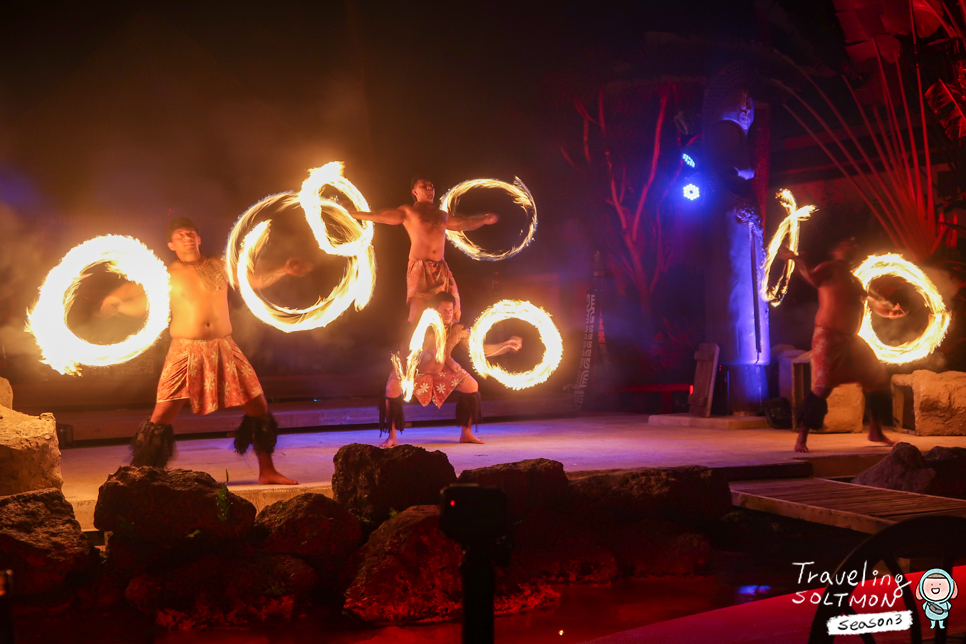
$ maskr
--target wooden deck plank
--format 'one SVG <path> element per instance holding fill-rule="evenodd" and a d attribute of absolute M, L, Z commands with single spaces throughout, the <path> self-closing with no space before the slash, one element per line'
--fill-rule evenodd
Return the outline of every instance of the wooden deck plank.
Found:
<path fill-rule="evenodd" d="M 869 533 L 874 533 L 889 525 L 911 517 L 940 514 L 966 517 L 966 501 L 900 491 L 888 490 L 822 479 L 791 479 L 735 482 L 731 483 L 733 503 L 741 507 Z"/>

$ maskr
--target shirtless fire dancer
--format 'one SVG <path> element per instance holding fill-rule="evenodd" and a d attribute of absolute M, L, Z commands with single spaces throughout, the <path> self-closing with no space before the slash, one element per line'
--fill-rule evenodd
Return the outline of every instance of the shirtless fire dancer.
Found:
<path fill-rule="evenodd" d="M 892 406 L 888 375 L 870 347 L 858 334 L 867 298 L 874 313 L 883 317 L 896 318 L 906 314 L 899 305 L 893 305 L 866 290 L 851 271 L 857 248 L 854 239 L 847 239 L 836 245 L 832 252 L 833 259 L 812 269 L 797 255 L 784 246 L 777 256 L 782 260 L 794 260 L 798 271 L 808 283 L 817 288 L 819 297 L 819 308 L 816 314 L 812 345 L 812 389 L 806 396 L 797 418 L 800 430 L 794 451 L 809 452 L 806 443 L 809 430 L 822 428 L 828 410 L 827 399 L 836 385 L 858 382 L 868 398 L 871 414 L 868 440 L 889 445 L 894 444 L 882 433 L 882 425 L 892 425 Z"/>
<path fill-rule="evenodd" d="M 408 320 L 411 325 L 415 324 L 432 296 L 440 292 L 451 293 L 455 299 L 454 320 L 459 321 L 461 317 L 460 298 L 454 277 L 444 258 L 446 231 L 471 231 L 498 221 L 499 216 L 493 213 L 471 216 L 455 216 L 439 209 L 435 204 L 435 190 L 432 180 L 418 174 L 411 183 L 415 203 L 375 213 L 353 212 L 352 216 L 358 219 L 393 225 L 402 224 L 409 235 L 411 246 L 407 271 L 407 304 L 411 307 Z"/>
<path fill-rule="evenodd" d="M 472 426 L 481 419 L 481 400 L 477 381 L 452 358 L 452 350 L 459 344 L 467 344 L 470 332 L 454 320 L 455 296 L 441 291 L 430 300 L 430 306 L 435 307 L 447 331 L 443 363 L 437 362 L 435 356 L 435 334 L 431 329 L 427 331 L 415 379 L 414 396 L 424 407 L 433 401 L 439 408 L 452 393 L 458 394 L 456 419 L 461 428 L 460 442 L 483 444 L 481 440 L 472 433 Z M 401 432 L 405 424 L 403 410 L 401 385 L 394 372 L 390 377 L 386 393 L 388 402 L 386 415 L 380 413 L 380 431 L 388 428 L 389 436 L 381 447 L 392 447 L 397 445 L 397 429 Z M 484 345 L 484 354 L 489 357 L 517 351 L 523 346 L 521 338 L 514 336 L 505 342 Z"/>
<path fill-rule="evenodd" d="M 167 228 L 168 247 L 177 254 L 177 260 L 169 265 L 171 322 L 169 328 L 172 341 L 159 382 L 156 406 L 149 420 L 143 421 L 132 442 L 133 454 L 132 465 L 165 467 L 173 453 L 174 435 L 171 423 L 188 400 L 196 414 L 207 414 L 220 408 L 241 406 L 245 414 L 235 436 L 234 448 L 243 455 L 252 444 L 259 463 L 259 483 L 293 485 L 298 483 L 275 470 L 272 457 L 277 439 L 277 425 L 252 367 L 233 340 L 227 297 L 227 272 L 224 260 L 203 256 L 200 251 L 201 239 L 196 226 L 187 218 L 177 218 Z M 104 299 L 101 309 L 103 315 L 143 315 L 146 309 L 143 293 L 136 293 L 127 285 Z M 302 276 L 312 267 L 302 259 L 290 259 L 284 267 L 271 271 L 258 271 L 249 277 L 255 288 L 263 288 L 287 276 Z"/>

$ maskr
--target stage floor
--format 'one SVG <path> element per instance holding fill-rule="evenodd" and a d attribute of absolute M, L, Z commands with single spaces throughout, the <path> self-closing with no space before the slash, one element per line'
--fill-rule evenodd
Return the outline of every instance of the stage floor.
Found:
<path fill-rule="evenodd" d="M 414 427 L 401 434 L 401 441 L 445 453 L 457 471 L 533 458 L 546 458 L 561 461 L 568 473 L 643 467 L 666 467 L 692 464 L 732 469 L 732 479 L 757 477 L 740 475 L 744 468 L 772 466 L 767 475 L 774 478 L 808 476 L 801 468 L 813 464 L 816 476 L 851 475 L 871 465 L 891 448 L 867 442 L 864 434 L 818 434 L 809 438 L 811 453 L 802 455 L 793 452 L 795 434 L 789 430 L 757 429 L 706 429 L 648 425 L 648 416 L 632 414 L 586 414 L 571 418 L 485 423 L 479 427 L 483 445 L 457 443 L 458 429 L 451 426 Z M 379 444 L 378 429 L 292 433 L 280 435 L 275 460 L 280 471 L 301 483 L 295 488 L 257 485 L 257 463 L 252 452 L 242 458 L 231 450 L 231 439 L 179 439 L 172 467 L 206 471 L 221 483 L 228 474 L 231 489 L 251 499 L 258 507 L 308 491 L 330 494 L 334 455 L 341 446 L 352 443 Z M 71 448 L 63 451 L 62 464 L 65 497 L 73 504 L 83 528 L 92 529 L 93 509 L 99 486 L 130 457 L 127 445 Z M 924 451 L 937 445 L 966 447 L 966 437 L 921 437 L 886 431 L 893 440 L 910 442 Z"/>

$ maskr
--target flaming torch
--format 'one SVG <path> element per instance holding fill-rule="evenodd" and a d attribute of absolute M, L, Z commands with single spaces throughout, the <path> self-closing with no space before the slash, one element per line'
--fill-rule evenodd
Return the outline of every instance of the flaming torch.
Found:
<path fill-rule="evenodd" d="M 139 241 L 128 237 L 111 235 L 94 238 L 73 248 L 48 275 L 41 288 L 37 304 L 27 312 L 27 330 L 34 335 L 42 353 L 42 361 L 63 374 L 79 374 L 79 365 L 106 366 L 123 363 L 137 356 L 151 346 L 167 326 L 169 317 L 169 278 L 166 266 L 159 258 Z M 76 336 L 67 325 L 67 315 L 86 270 L 99 263 L 105 263 L 108 270 L 141 285 L 147 298 L 147 320 L 139 331 L 120 342 L 109 345 L 92 344 Z"/>
<path fill-rule="evenodd" d="M 516 246 L 507 251 L 500 253 L 487 252 L 469 240 L 464 231 L 445 231 L 449 241 L 472 259 L 486 261 L 497 261 L 509 258 L 520 252 L 533 240 L 537 226 L 537 212 L 532 195 L 520 179 L 515 177 L 513 184 L 493 179 L 475 179 L 462 182 L 451 188 L 440 199 L 440 209 L 451 214 L 455 213 L 460 198 L 468 191 L 475 188 L 492 188 L 501 189 L 510 194 L 516 204 L 524 208 L 530 219 L 529 229 L 524 239 Z"/>
<path fill-rule="evenodd" d="M 360 222 L 349 215 L 347 210 L 339 204 L 321 197 L 321 191 L 327 185 L 334 187 L 346 196 L 357 210 L 368 210 L 369 206 L 360 192 L 343 175 L 343 163 L 333 162 L 312 170 L 297 195 L 290 192 L 267 197 L 247 210 L 235 224 L 228 239 L 226 258 L 230 282 L 238 288 L 246 304 L 256 317 L 279 330 L 290 332 L 324 327 L 339 316 L 352 304 L 359 310 L 366 306 L 371 298 L 375 281 L 375 257 L 371 243 L 374 230 L 372 222 Z M 311 307 L 297 309 L 271 304 L 259 295 L 249 281 L 258 256 L 268 239 L 271 220 L 265 220 L 252 228 L 252 222 L 264 211 L 297 204 L 301 206 L 318 245 L 325 253 L 347 257 L 346 275 L 325 299 L 321 298 Z M 323 210 L 332 217 L 334 227 L 349 240 L 339 243 L 330 234 L 322 215 Z M 242 232 L 250 228 L 249 232 L 242 237 Z"/>
<path fill-rule="evenodd" d="M 937 348 L 947 333 L 951 317 L 936 287 L 921 269 L 896 254 L 871 255 L 853 272 L 867 291 L 873 279 L 886 275 L 898 276 L 913 286 L 922 298 L 930 312 L 926 328 L 918 338 L 897 346 L 887 345 L 880 340 L 872 327 L 872 308 L 866 303 L 859 334 L 870 346 L 880 361 L 893 364 L 904 364 L 924 358 Z"/>
<path fill-rule="evenodd" d="M 475 370 L 483 377 L 491 376 L 509 388 L 518 390 L 528 388 L 546 381 L 559 365 L 563 354 L 562 339 L 547 312 L 529 302 L 516 300 L 502 300 L 486 309 L 479 317 L 473 325 L 469 341 L 470 357 Z M 528 372 L 512 373 L 488 361 L 484 352 L 485 337 L 495 323 L 511 318 L 520 319 L 535 326 L 545 347 L 544 355 L 540 363 Z"/>
<path fill-rule="evenodd" d="M 781 302 L 787 291 L 789 281 L 794 271 L 795 264 L 793 260 L 787 261 L 782 275 L 773 287 L 769 288 L 767 282 L 767 278 L 778 251 L 787 236 L 788 246 L 792 252 L 797 253 L 799 248 L 800 230 L 800 222 L 808 218 L 816 208 L 810 205 L 798 208 L 794 197 L 789 190 L 783 189 L 779 194 L 780 203 L 787 210 L 788 214 L 780 224 L 768 246 L 766 259 L 763 270 L 762 291 L 762 297 L 773 306 L 777 307 Z"/>

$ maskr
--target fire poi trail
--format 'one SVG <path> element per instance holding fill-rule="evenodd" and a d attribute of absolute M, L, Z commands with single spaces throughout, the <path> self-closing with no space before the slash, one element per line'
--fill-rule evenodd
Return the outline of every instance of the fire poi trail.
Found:
<path fill-rule="evenodd" d="M 529 302 L 514 300 L 503 300 L 485 309 L 473 325 L 469 342 L 471 361 L 475 370 L 484 378 L 490 376 L 511 389 L 525 389 L 546 381 L 559 365 L 563 351 L 562 339 L 547 312 Z M 544 355 L 540 363 L 528 372 L 512 373 L 488 361 L 484 352 L 484 342 L 486 335 L 493 325 L 501 321 L 512 318 L 519 319 L 535 326 L 545 347 Z"/>
<path fill-rule="evenodd" d="M 27 314 L 27 330 L 33 334 L 42 352 L 42 361 L 63 374 L 79 374 L 79 365 L 106 366 L 123 363 L 137 356 L 153 344 L 169 323 L 169 278 L 167 268 L 159 258 L 138 240 L 126 236 L 109 235 L 92 239 L 73 248 L 48 275 L 41 288 L 38 302 Z M 67 325 L 67 315 L 86 270 L 99 263 L 106 264 L 107 269 L 141 285 L 145 293 L 148 309 L 147 320 L 139 331 L 120 342 L 109 345 L 92 344 L 76 336 Z"/>
<path fill-rule="evenodd" d="M 360 222 L 349 215 L 347 210 L 338 203 L 321 197 L 321 191 L 328 184 L 346 196 L 357 210 L 368 210 L 369 206 L 362 194 L 343 175 L 343 163 L 332 162 L 310 171 L 299 193 L 284 193 L 267 197 L 250 208 L 240 217 L 231 231 L 226 250 L 226 262 L 231 283 L 238 288 L 246 304 L 256 317 L 279 330 L 290 332 L 324 327 L 339 316 L 353 303 L 357 310 L 364 308 L 371 298 L 375 282 L 375 257 L 371 243 L 374 230 L 372 222 Z M 302 207 L 307 221 L 320 248 L 328 254 L 347 257 L 347 265 L 344 277 L 327 297 L 319 299 L 313 306 L 300 309 L 284 307 L 266 301 L 252 286 L 248 277 L 253 269 L 259 253 L 268 240 L 271 220 L 266 220 L 251 228 L 252 222 L 264 211 L 290 206 L 297 203 Z M 349 240 L 341 243 L 331 236 L 322 215 L 323 210 L 331 217 L 334 225 Z M 242 232 L 251 227 L 241 240 Z"/>
<path fill-rule="evenodd" d="M 422 350 L 425 334 L 431 326 L 435 331 L 435 357 L 437 362 L 442 363 L 445 358 L 445 346 L 446 330 L 441 317 L 435 309 L 427 308 L 422 314 L 411 338 L 409 347 L 410 351 L 404 367 L 398 353 L 393 353 L 390 359 L 401 386 L 403 399 L 408 403 L 412 398 L 419 359 Z"/>
<path fill-rule="evenodd" d="M 766 260 L 763 268 L 762 291 L 762 297 L 774 307 L 778 306 L 786 294 L 789 282 L 795 268 L 795 260 L 788 260 L 781 276 L 773 287 L 768 287 L 767 278 L 778 251 L 781 247 L 785 238 L 788 237 L 788 249 L 797 254 L 799 249 L 800 235 L 800 222 L 810 217 L 816 207 L 811 205 L 798 208 L 795 198 L 789 190 L 783 189 L 778 195 L 781 205 L 787 210 L 788 214 L 780 224 L 772 238 L 767 249 Z"/>
<path fill-rule="evenodd" d="M 451 243 L 471 258 L 484 261 L 497 261 L 509 258 L 519 253 L 533 240 L 537 226 L 537 213 L 535 203 L 530 192 L 519 178 L 514 178 L 513 184 L 498 180 L 481 178 L 464 181 L 449 189 L 440 199 L 440 209 L 454 215 L 460 198 L 470 190 L 476 188 L 491 188 L 502 189 L 512 196 L 516 204 L 524 208 L 530 218 L 530 226 L 525 238 L 517 245 L 503 253 L 489 253 L 468 239 L 465 232 L 448 230 L 445 234 Z"/>
<path fill-rule="evenodd" d="M 932 281 L 926 276 L 920 268 L 896 254 L 872 255 L 864 261 L 853 272 L 867 291 L 874 279 L 886 275 L 894 275 L 910 283 L 924 300 L 929 312 L 928 326 L 918 338 L 897 346 L 887 345 L 880 340 L 872 327 L 872 308 L 866 303 L 859 334 L 871 347 L 880 361 L 893 364 L 904 364 L 924 358 L 934 351 L 944 339 L 950 323 L 951 315 L 947 310 L 942 298 Z"/>

